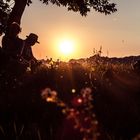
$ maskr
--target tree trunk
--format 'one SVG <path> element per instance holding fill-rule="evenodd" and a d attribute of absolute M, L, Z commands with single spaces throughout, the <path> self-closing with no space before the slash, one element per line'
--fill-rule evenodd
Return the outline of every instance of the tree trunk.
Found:
<path fill-rule="evenodd" d="M 19 25 L 21 23 L 21 19 L 27 3 L 27 0 L 14 0 L 15 2 L 15 4 L 11 13 L 9 17 L 8 24 L 7 23 L 8 27 L 12 22 L 17 22 Z"/>

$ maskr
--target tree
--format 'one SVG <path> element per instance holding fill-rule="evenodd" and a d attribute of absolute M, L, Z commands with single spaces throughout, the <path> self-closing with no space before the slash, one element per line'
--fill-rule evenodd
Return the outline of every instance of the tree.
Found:
<path fill-rule="evenodd" d="M 10 6 L 9 2 L 11 2 L 7 0 L 5 1 L 1 0 L 0 3 L 0 35 L 5 31 L 5 27 L 7 23 L 7 21 L 11 11 L 13 10 L 10 8 Z"/>
<path fill-rule="evenodd" d="M 86 16 L 89 11 L 90 13 L 91 8 L 92 8 L 96 11 L 102 13 L 106 14 L 104 15 L 110 14 L 116 11 L 117 11 L 115 3 L 111 3 L 110 0 L 40 0 L 42 3 L 48 5 L 50 3 L 54 4 L 58 6 L 63 6 L 67 8 L 69 10 L 71 10 L 75 12 L 81 12 L 79 13 L 83 16 Z M 14 21 L 20 24 L 22 15 L 25 9 L 26 5 L 28 5 L 29 6 L 32 2 L 32 0 L 13 0 L 15 4 L 10 14 L 7 22 L 7 26 L 8 26 Z M 7 1 L 13 1 L 11 0 L 4 0 Z M 1 2 L 0 5 L 2 5 Z M 7 14 L 9 14 L 8 12 Z"/>

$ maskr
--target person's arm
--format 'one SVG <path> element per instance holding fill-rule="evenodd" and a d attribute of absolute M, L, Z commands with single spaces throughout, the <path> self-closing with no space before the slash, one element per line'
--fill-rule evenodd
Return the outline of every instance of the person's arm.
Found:
<path fill-rule="evenodd" d="M 32 50 L 32 48 L 30 48 L 30 54 L 31 60 L 33 63 L 37 63 L 38 60 L 34 57 Z"/>

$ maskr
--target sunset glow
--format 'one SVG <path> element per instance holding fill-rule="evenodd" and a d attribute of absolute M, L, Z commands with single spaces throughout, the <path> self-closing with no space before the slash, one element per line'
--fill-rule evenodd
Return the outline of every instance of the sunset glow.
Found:
<path fill-rule="evenodd" d="M 59 50 L 61 54 L 65 55 L 69 55 L 73 53 L 74 49 L 74 43 L 72 41 L 68 40 L 63 40 L 65 41 L 60 42 L 59 46 Z"/>
<path fill-rule="evenodd" d="M 108 16 L 99 13 L 92 10 L 86 17 L 82 17 L 79 13 L 72 12 L 72 11 L 68 12 L 65 7 L 60 7 L 49 5 L 45 6 L 39 1 L 34 1 L 32 5 L 26 8 L 22 20 L 22 25 L 21 25 L 23 29 L 21 33 L 20 32 L 20 37 L 24 39 L 30 32 L 36 33 L 39 37 L 40 44 L 34 44 L 36 45 L 33 49 L 34 56 L 40 59 L 45 59 L 46 56 L 51 57 L 54 59 L 65 57 L 67 60 L 72 58 L 76 59 L 77 58 L 85 58 L 89 57 L 93 55 L 92 51 L 94 47 L 98 51 L 101 45 L 103 47 L 103 51 L 102 55 L 107 57 L 107 51 L 109 57 L 116 57 L 114 56 L 120 57 L 132 55 L 139 55 L 140 49 L 140 33 L 139 29 L 140 19 L 140 13 L 139 15 L 140 10 L 139 5 L 140 5 L 140 1 L 136 0 L 130 1 L 126 0 L 120 1 L 115 0 L 118 6 L 118 12 L 115 13 Z M 71 52 L 67 53 L 63 53 L 59 47 L 64 40 L 69 40 L 75 43 L 73 47 L 74 48 Z M 129 13 L 129 9 L 132 9 L 130 15 Z"/>

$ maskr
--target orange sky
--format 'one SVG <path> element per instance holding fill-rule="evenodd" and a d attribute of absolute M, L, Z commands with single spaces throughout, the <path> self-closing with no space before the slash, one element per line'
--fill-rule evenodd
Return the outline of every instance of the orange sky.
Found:
<path fill-rule="evenodd" d="M 93 48 L 99 49 L 101 45 L 103 48 L 103 55 L 107 55 L 107 51 L 109 52 L 109 56 L 116 56 L 139 55 L 140 51 L 140 7 L 139 9 L 140 1 L 138 0 L 126 0 L 120 1 L 114 0 L 118 5 L 118 11 L 114 14 L 107 16 L 98 13 L 93 10 L 89 13 L 87 17 L 82 17 L 79 13 L 75 13 L 71 11 L 69 12 L 63 7 L 58 7 L 54 5 L 47 5 L 49 6 L 43 5 L 39 0 L 35 0 L 31 6 L 28 7 L 27 6 L 22 19 L 22 32 L 20 35 L 21 38 L 24 38 L 31 32 L 38 34 L 40 43 L 35 45 L 33 50 L 35 56 L 39 59 L 48 57 L 52 57 L 53 59 L 62 58 L 62 54 L 58 50 L 58 42 L 64 38 L 71 40 L 75 43 L 75 51 L 70 57 L 65 59 L 87 57 L 91 56 Z"/>

